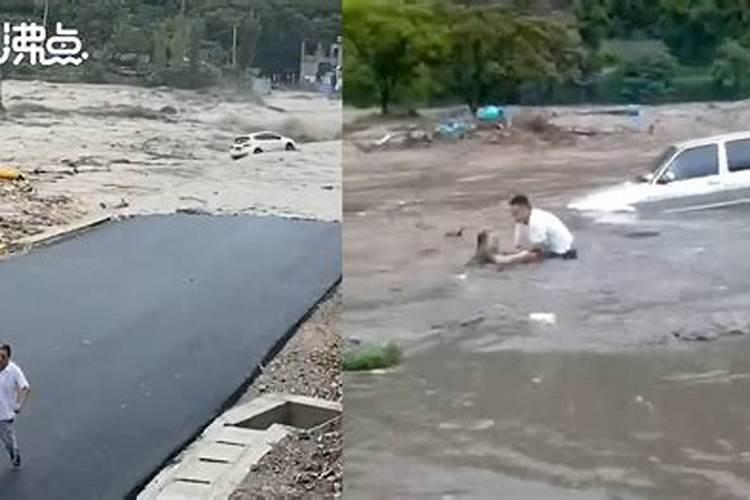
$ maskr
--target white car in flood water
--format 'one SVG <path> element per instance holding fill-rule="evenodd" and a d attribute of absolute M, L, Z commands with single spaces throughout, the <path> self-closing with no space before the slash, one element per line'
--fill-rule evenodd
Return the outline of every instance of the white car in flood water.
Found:
<path fill-rule="evenodd" d="M 297 150 L 297 143 L 292 139 L 270 131 L 263 131 L 252 134 L 240 136 L 236 137 L 230 151 L 231 159 L 238 159 L 251 154 L 260 154 L 265 152 L 280 151 L 293 151 Z"/>
<path fill-rule="evenodd" d="M 634 212 L 640 209 L 654 208 L 668 212 L 690 211 L 746 203 L 750 203 L 750 132 L 742 132 L 692 140 L 672 145 L 656 159 L 651 172 L 639 177 L 636 182 L 629 182 L 599 191 L 574 201 L 567 206 L 571 209 L 583 212 Z"/>

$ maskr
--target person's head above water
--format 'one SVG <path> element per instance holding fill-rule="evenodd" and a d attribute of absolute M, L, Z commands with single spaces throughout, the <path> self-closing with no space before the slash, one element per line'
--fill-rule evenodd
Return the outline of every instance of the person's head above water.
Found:
<path fill-rule="evenodd" d="M 9 344 L 4 343 L 0 342 L 0 371 L 4 370 L 8 365 L 10 361 L 11 355 L 11 348 Z"/>
<path fill-rule="evenodd" d="M 518 224 L 528 224 L 532 207 L 528 197 L 522 194 L 519 194 L 512 197 L 509 203 L 512 217 Z"/>

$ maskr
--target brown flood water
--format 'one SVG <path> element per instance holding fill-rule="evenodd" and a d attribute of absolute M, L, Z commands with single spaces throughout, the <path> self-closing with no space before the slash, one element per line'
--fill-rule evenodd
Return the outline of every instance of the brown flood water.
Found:
<path fill-rule="evenodd" d="M 398 338 L 407 344 L 404 364 L 388 374 L 346 375 L 345 498 L 630 499 L 750 499 L 750 338 L 743 334 L 750 324 L 750 259 L 744 259 L 750 240 L 749 211 L 743 209 L 637 221 L 632 225 L 608 225 L 564 215 L 575 230 L 581 255 L 578 262 L 557 262 L 499 273 L 483 270 L 406 278 L 387 297 L 359 281 L 345 291 L 345 331 L 367 338 Z M 553 325 L 532 320 L 531 313 L 555 314 Z M 685 338 L 710 340 L 688 342 Z"/>

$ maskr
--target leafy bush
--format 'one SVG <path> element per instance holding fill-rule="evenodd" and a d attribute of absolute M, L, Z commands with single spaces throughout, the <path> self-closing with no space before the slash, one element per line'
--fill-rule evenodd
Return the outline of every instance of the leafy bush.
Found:
<path fill-rule="evenodd" d="M 85 83 L 107 83 L 105 65 L 98 61 L 88 61 L 82 65 L 82 78 Z"/>
<path fill-rule="evenodd" d="M 621 82 L 621 94 L 628 102 L 641 103 L 651 102 L 669 95 L 674 89 L 674 79 L 676 75 L 678 65 L 676 60 L 670 53 L 666 52 L 658 55 L 650 55 L 633 61 L 625 62 L 619 70 L 619 78 Z"/>
<path fill-rule="evenodd" d="M 342 361 L 342 369 L 345 371 L 367 371 L 386 368 L 394 366 L 400 363 L 402 358 L 402 353 L 400 348 L 391 342 L 383 346 L 366 346 L 350 352 L 346 353 Z"/>
<path fill-rule="evenodd" d="M 711 70 L 713 81 L 717 88 L 729 95 L 737 97 L 750 93 L 750 72 L 747 71 L 750 66 L 750 50 L 739 42 L 735 40 L 727 40 L 717 51 L 716 58 Z"/>

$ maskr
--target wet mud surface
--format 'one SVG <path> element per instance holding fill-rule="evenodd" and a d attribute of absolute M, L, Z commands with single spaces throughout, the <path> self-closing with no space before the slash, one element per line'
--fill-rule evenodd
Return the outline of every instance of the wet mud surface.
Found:
<path fill-rule="evenodd" d="M 651 499 L 741 499 L 750 491 L 750 344 L 750 260 L 743 258 L 750 243 L 747 207 L 677 214 L 651 213 L 639 220 L 581 218 L 562 209 L 572 199 L 635 171 L 633 162 L 609 162 L 599 143 L 587 149 L 493 150 L 460 145 L 452 148 L 361 156 L 347 178 L 344 331 L 365 340 L 396 340 L 406 348 L 403 366 L 382 374 L 345 376 L 345 498 Z M 511 270 L 465 269 L 478 230 L 489 226 L 511 235 L 503 200 L 515 190 L 526 191 L 541 207 L 559 214 L 576 234 L 579 261 L 557 261 Z M 608 153 L 611 158 L 638 150 L 636 137 L 626 137 Z M 455 176 L 483 180 L 473 187 L 459 182 Z"/>
<path fill-rule="evenodd" d="M 405 293 L 372 325 L 374 312 L 363 312 L 360 320 L 381 331 L 415 331 L 406 363 L 392 373 L 379 376 L 352 376 L 347 382 L 347 485 L 351 494 L 374 498 L 441 498 L 493 498 L 493 488 L 509 486 L 518 498 L 745 498 L 750 488 L 750 339 L 747 278 L 750 264 L 736 252 L 750 243 L 750 231 L 745 222 L 748 211 L 734 209 L 693 215 L 690 220 L 666 218 L 641 221 L 632 225 L 612 225 L 573 220 L 581 259 L 507 271 L 475 270 L 437 280 L 431 289 Z M 378 494 L 366 493 L 386 478 L 399 478 Z M 359 331 L 356 310 L 346 314 L 349 327 Z M 451 477 L 457 480 L 424 489 L 436 477 Z"/>

